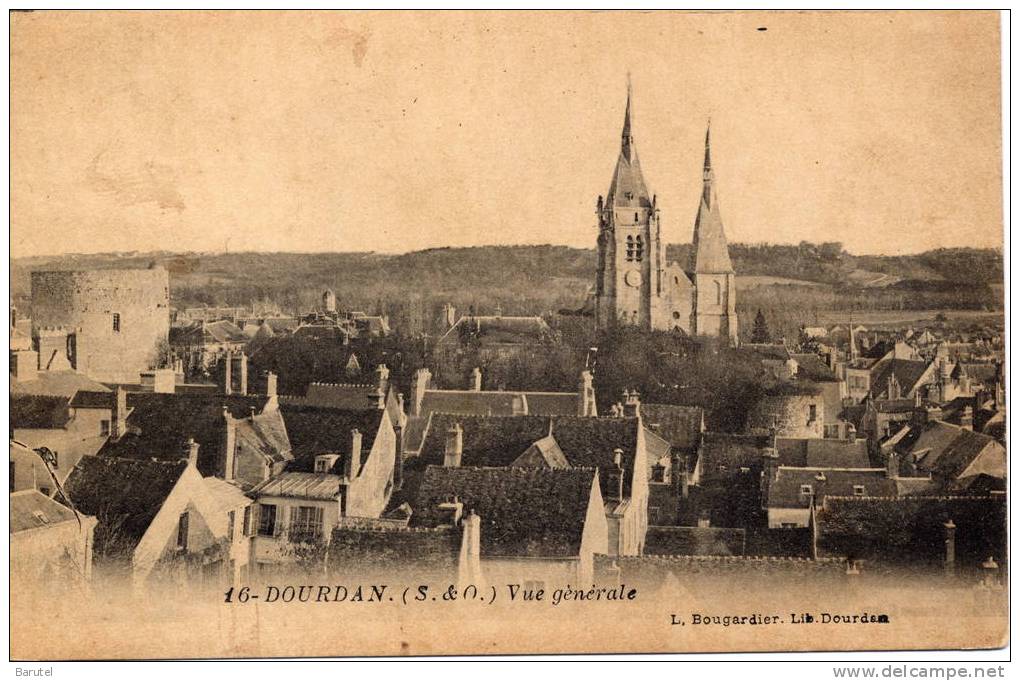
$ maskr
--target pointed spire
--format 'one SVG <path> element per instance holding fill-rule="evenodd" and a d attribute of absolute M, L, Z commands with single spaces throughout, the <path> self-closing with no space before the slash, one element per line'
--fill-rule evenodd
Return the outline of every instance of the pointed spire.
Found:
<path fill-rule="evenodd" d="M 627 78 L 627 95 L 624 124 L 622 130 L 621 155 L 629 162 L 633 163 L 633 155 L 635 150 L 632 129 L 632 120 L 633 116 L 632 109 L 632 103 L 633 99 L 632 88 L 630 73 L 628 71 Z"/>
<path fill-rule="evenodd" d="M 626 106 L 621 143 L 621 150 L 606 201 L 607 206 L 619 205 L 651 207 L 650 194 L 645 184 L 641 170 L 633 135 L 633 96 L 630 78 L 628 73 Z"/>
<path fill-rule="evenodd" d="M 705 144 L 705 155 L 703 177 L 703 190 L 695 225 L 689 270 L 698 273 L 732 273 L 733 269 L 729 254 L 716 194 L 710 154 L 710 121 L 706 131 Z"/>

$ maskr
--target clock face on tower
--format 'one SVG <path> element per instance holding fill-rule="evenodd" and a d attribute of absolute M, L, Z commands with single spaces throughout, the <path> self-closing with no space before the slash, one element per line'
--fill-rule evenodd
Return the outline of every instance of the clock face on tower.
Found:
<path fill-rule="evenodd" d="M 628 286 L 636 288 L 640 286 L 641 282 L 641 275 L 639 271 L 635 270 L 627 271 L 624 278 L 625 282 Z"/>

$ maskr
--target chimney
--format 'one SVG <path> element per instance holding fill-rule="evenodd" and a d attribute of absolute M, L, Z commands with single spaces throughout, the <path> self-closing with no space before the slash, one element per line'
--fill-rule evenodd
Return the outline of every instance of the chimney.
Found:
<path fill-rule="evenodd" d="M 963 408 L 960 418 L 960 427 L 969 430 L 973 430 L 973 412 L 972 407 L 968 405 Z"/>
<path fill-rule="evenodd" d="M 406 414 L 405 409 L 404 397 L 403 393 L 398 393 L 396 396 L 397 405 L 399 413 L 402 415 Z"/>
<path fill-rule="evenodd" d="M 127 427 L 126 423 L 127 413 L 127 394 L 125 389 L 119 384 L 115 390 L 113 407 L 111 415 L 111 424 L 110 435 L 112 440 L 116 440 L 125 434 Z"/>
<path fill-rule="evenodd" d="M 422 403 L 426 392 L 429 389 L 431 380 L 431 373 L 427 368 L 423 368 L 416 371 L 412 380 L 411 391 L 411 397 L 412 401 L 411 408 L 411 415 L 416 416 L 421 416 Z"/>
<path fill-rule="evenodd" d="M 761 456 L 762 462 L 762 469 L 760 485 L 761 495 L 761 504 L 763 509 L 768 508 L 768 502 L 769 492 L 771 484 L 777 480 L 779 475 L 779 455 L 773 439 L 769 446 L 763 447 Z"/>
<path fill-rule="evenodd" d="M 845 434 L 846 432 L 846 440 L 851 443 L 856 442 L 857 438 L 856 428 L 853 424 L 848 422 L 846 425 Z"/>
<path fill-rule="evenodd" d="M 471 373 L 471 390 L 475 392 L 480 392 L 482 389 L 482 373 L 479 367 L 475 367 Z"/>
<path fill-rule="evenodd" d="M 224 442 L 223 446 L 224 458 L 224 467 L 223 474 L 225 480 L 230 481 L 235 478 L 236 429 L 236 421 L 230 413 L 228 407 L 224 404 L 222 411 L 224 422 Z"/>
<path fill-rule="evenodd" d="M 623 497 L 623 489 L 624 471 L 622 465 L 623 450 L 619 448 L 613 450 L 613 465 L 610 469 L 606 477 L 607 481 L 606 500 L 617 502 L 622 501 Z"/>
<path fill-rule="evenodd" d="M 242 351 L 237 359 L 239 367 L 238 374 L 238 383 L 239 381 L 238 393 L 242 395 L 248 395 L 248 359 L 246 353 Z"/>
<path fill-rule="evenodd" d="M 189 466 L 196 467 L 197 469 L 198 459 L 199 445 L 194 439 L 189 437 L 185 445 L 184 452 L 186 458 Z"/>
<path fill-rule="evenodd" d="M 891 450 L 887 458 L 886 467 L 886 477 L 890 479 L 895 479 L 899 477 L 899 455 L 895 450 Z"/>
<path fill-rule="evenodd" d="M 463 430 L 460 424 L 456 422 L 447 432 L 445 444 L 444 467 L 459 467 L 461 463 L 463 451 Z"/>
<path fill-rule="evenodd" d="M 222 391 L 224 395 L 231 395 L 233 386 L 232 375 L 233 354 L 231 351 L 227 351 L 225 355 L 224 363 L 223 380 Z"/>
<path fill-rule="evenodd" d="M 273 398 L 277 397 L 278 383 L 278 375 L 271 371 L 266 373 L 266 397 Z"/>
<path fill-rule="evenodd" d="M 388 389 L 389 374 L 389 370 L 386 364 L 381 364 L 376 367 L 377 387 L 384 392 Z"/>
<path fill-rule="evenodd" d="M 595 402 L 595 394 L 593 384 L 593 378 L 591 372 L 587 370 L 583 370 L 580 375 L 578 390 L 578 415 L 584 417 L 597 415 L 597 410 Z"/>
<path fill-rule="evenodd" d="M 453 327 L 456 323 L 456 307 L 449 303 L 443 305 L 443 325 L 444 331 Z"/>
<path fill-rule="evenodd" d="M 480 518 L 472 509 L 462 521 L 462 539 L 458 570 L 458 581 L 463 584 L 478 584 L 481 576 L 480 559 L 480 545 L 481 525 Z"/>
<path fill-rule="evenodd" d="M 630 391 L 624 390 L 624 416 L 629 417 L 640 417 L 640 398 L 637 390 Z"/>
<path fill-rule="evenodd" d="M 673 464 L 674 468 L 673 475 L 673 482 L 678 488 L 678 492 L 677 496 L 682 499 L 687 499 L 689 496 L 689 475 L 687 467 L 687 458 L 678 455 L 673 457 Z"/>
<path fill-rule="evenodd" d="M 377 387 L 370 395 L 370 396 L 374 402 L 376 408 L 381 410 L 386 408 L 386 392 L 381 388 Z"/>
<path fill-rule="evenodd" d="M 950 518 L 943 526 L 945 537 L 944 536 L 945 550 L 944 569 L 946 577 L 952 577 L 955 572 L 955 538 L 956 526 Z"/>
<path fill-rule="evenodd" d="M 356 428 L 351 430 L 351 450 L 350 455 L 347 459 L 347 464 L 345 472 L 346 478 L 350 481 L 354 480 L 358 475 L 361 469 L 362 451 L 362 433 Z"/>

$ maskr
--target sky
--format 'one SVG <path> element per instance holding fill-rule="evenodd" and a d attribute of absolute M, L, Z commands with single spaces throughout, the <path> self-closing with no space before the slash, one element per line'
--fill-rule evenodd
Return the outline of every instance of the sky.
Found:
<path fill-rule="evenodd" d="M 646 179 L 661 208 L 664 241 L 689 243 L 699 196 L 705 126 L 711 117 L 713 162 L 726 233 L 731 242 L 840 241 L 851 253 L 907 253 L 952 246 L 1002 246 L 1001 128 L 999 19 L 996 13 L 870 12 L 557 12 L 539 13 L 196 12 L 15 12 L 11 19 L 11 256 L 120 251 L 409 251 L 433 247 L 542 243 L 595 247 L 595 199 L 607 191 L 619 149 L 628 72 L 634 89 L 634 137 Z"/>

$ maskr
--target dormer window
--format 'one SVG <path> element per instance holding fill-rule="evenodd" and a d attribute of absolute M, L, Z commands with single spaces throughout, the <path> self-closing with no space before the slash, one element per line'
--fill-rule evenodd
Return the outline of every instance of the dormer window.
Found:
<path fill-rule="evenodd" d="M 810 484 L 800 485 L 800 494 L 803 496 L 811 496 L 813 493 L 813 489 Z"/>
<path fill-rule="evenodd" d="M 854 496 L 862 497 L 865 496 L 865 487 L 862 485 L 853 485 L 853 492 Z"/>

